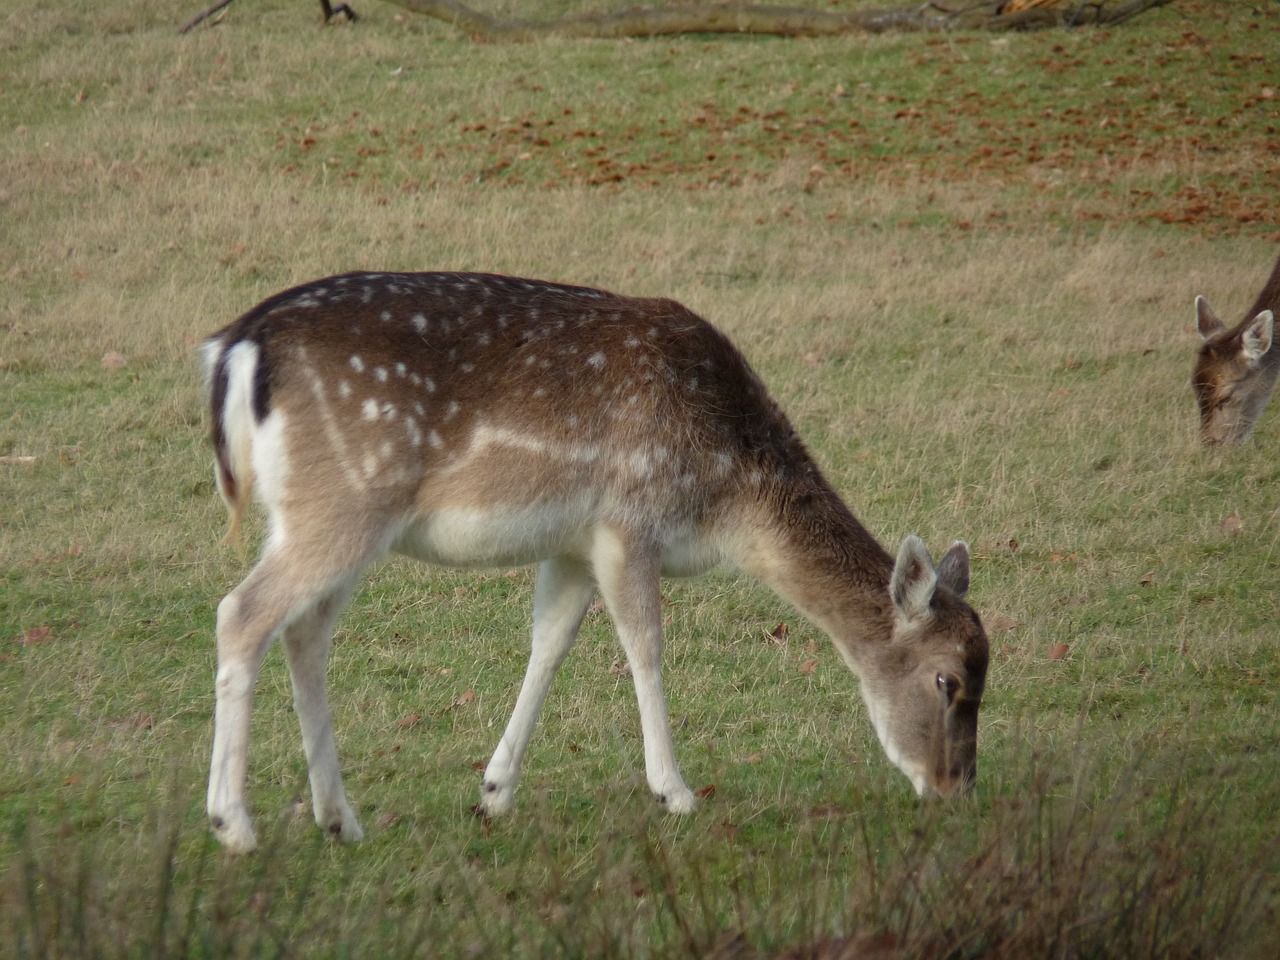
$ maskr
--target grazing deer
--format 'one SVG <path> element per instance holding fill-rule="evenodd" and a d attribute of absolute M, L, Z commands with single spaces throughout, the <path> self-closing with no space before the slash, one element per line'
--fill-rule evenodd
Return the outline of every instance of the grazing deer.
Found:
<path fill-rule="evenodd" d="M 1280 309 L 1280 263 L 1278 259 L 1265 286 L 1252 307 L 1238 325 L 1228 330 L 1202 295 L 1195 298 L 1197 329 L 1203 339 L 1193 370 L 1192 382 L 1200 412 L 1202 441 L 1207 444 L 1235 444 L 1247 439 L 1268 402 L 1280 370 L 1280 349 L 1272 350 L 1275 315 Z"/>
<path fill-rule="evenodd" d="M 216 481 L 236 530 L 253 488 L 270 521 L 261 560 L 218 607 L 215 727 L 208 798 L 211 825 L 227 849 L 246 852 L 256 845 L 245 794 L 251 696 L 264 654 L 275 635 L 284 640 L 318 825 L 344 840 L 360 840 L 362 829 L 344 794 L 325 686 L 325 662 L 335 620 L 363 568 L 390 551 L 453 567 L 537 564 L 530 662 L 509 723 L 484 773 L 478 813 L 498 816 L 511 808 L 523 756 L 554 675 L 569 652 L 596 590 L 602 594 L 630 666 L 639 706 L 647 783 L 667 811 L 687 814 L 696 804 L 677 767 L 661 677 L 660 575 L 686 576 L 728 561 L 765 582 L 826 630 L 860 682 L 870 717 L 885 751 L 921 794 L 953 795 L 975 780 L 977 719 L 988 663 L 988 644 L 980 619 L 962 599 L 969 582 L 969 551 L 958 541 L 935 566 L 920 539 L 910 536 L 894 562 L 826 482 L 782 412 L 729 339 L 678 303 L 501 276 L 463 273 L 389 274 L 355 273 L 314 282 L 274 295 L 205 342 L 202 350 L 211 397 Z"/>

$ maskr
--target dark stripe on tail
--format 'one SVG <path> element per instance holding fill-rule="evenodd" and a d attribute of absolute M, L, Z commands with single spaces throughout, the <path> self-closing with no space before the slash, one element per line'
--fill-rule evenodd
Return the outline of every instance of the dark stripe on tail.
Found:
<path fill-rule="evenodd" d="M 232 503 L 236 502 L 236 482 L 228 461 L 226 438 L 222 414 L 228 387 L 228 376 L 226 368 L 227 345 L 220 343 L 219 349 L 211 379 L 210 399 L 212 426 L 211 438 L 220 485 L 226 499 Z"/>

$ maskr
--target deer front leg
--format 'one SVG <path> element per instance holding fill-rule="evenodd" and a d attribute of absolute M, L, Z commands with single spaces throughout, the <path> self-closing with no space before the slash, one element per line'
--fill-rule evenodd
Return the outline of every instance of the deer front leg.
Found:
<path fill-rule="evenodd" d="M 556 557 L 540 564 L 534 592 L 532 642 L 530 660 L 514 710 L 501 740 L 485 770 L 478 810 L 483 816 L 498 816 L 511 810 L 523 757 L 554 676 L 570 651 L 595 591 L 595 584 L 586 566 L 582 562 Z"/>
<path fill-rule="evenodd" d="M 352 584 L 348 581 L 287 627 L 283 635 L 283 643 L 292 680 L 295 710 L 299 721 L 312 796 L 313 813 L 317 824 L 331 835 L 345 842 L 355 842 L 363 839 L 363 831 L 345 796 L 337 754 L 331 714 L 326 693 L 326 661 L 335 621 L 351 591 Z"/>
<path fill-rule="evenodd" d="M 623 535 L 605 532 L 597 538 L 592 558 L 597 579 L 630 666 L 638 702 L 644 746 L 646 777 L 649 787 L 662 806 L 670 813 L 685 814 L 695 810 L 696 799 L 681 777 L 676 758 L 661 674 L 662 640 L 662 621 L 660 587 L 660 567 L 657 552 L 642 544 L 629 543 Z"/>

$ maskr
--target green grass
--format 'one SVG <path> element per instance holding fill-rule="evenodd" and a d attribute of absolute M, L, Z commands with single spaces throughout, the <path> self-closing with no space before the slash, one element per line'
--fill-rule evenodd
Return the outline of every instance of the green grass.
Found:
<path fill-rule="evenodd" d="M 312 3 L 239 0 L 219 27 L 175 34 L 199 4 L 61 5 L 18 0 L 0 24 L 0 456 L 35 459 L 0 465 L 0 937 L 5 956 L 751 956 L 1124 957 L 1269 956 L 1280 925 L 1277 762 L 1277 416 L 1267 413 L 1247 447 L 1214 453 L 1198 447 L 1189 379 L 1195 294 L 1239 317 L 1276 257 L 1280 92 L 1257 56 L 1277 44 L 1280 4 L 1182 0 L 1109 32 L 847 38 L 817 41 L 718 37 L 486 46 L 369 0 L 356 26 L 321 29 Z M 972 599 L 993 640 L 976 798 L 950 806 L 920 805 L 880 752 L 851 678 L 820 634 L 767 592 L 726 572 L 663 586 L 669 609 L 667 683 L 679 754 L 689 785 L 708 794 L 692 819 L 660 817 L 645 788 L 635 701 L 606 617 L 593 613 L 543 712 L 511 818 L 485 827 L 469 811 L 524 670 L 530 572 L 457 573 L 392 560 L 373 570 L 340 622 L 329 671 L 341 757 L 368 840 L 337 848 L 296 810 L 307 784 L 282 656 L 270 653 L 257 689 L 249 795 L 265 850 L 226 862 L 207 835 L 202 809 L 211 728 L 214 606 L 246 570 L 222 535 L 193 350 L 200 338 L 287 284 L 351 268 L 497 270 L 678 298 L 729 332 L 763 375 L 856 513 L 888 545 L 915 531 L 938 553 L 958 537 L 974 548 Z M 548 1 L 504 8 L 523 17 L 594 7 Z M 791 627 L 785 646 L 767 636 L 781 620 Z"/>

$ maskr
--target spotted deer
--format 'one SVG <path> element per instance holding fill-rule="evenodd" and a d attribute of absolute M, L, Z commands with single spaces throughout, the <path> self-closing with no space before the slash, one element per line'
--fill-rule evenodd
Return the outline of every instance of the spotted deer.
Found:
<path fill-rule="evenodd" d="M 1203 296 L 1196 296 L 1195 303 L 1197 329 L 1203 339 L 1193 370 L 1192 382 L 1200 413 L 1202 441 L 1206 444 L 1235 444 L 1247 439 L 1268 402 L 1280 370 L 1280 349 L 1272 349 L 1275 315 L 1280 309 L 1280 263 L 1278 259 L 1261 293 L 1242 321 L 1230 329 L 1219 319 Z"/>
<path fill-rule="evenodd" d="M 969 583 L 969 550 L 957 541 L 936 566 L 919 538 L 907 536 L 894 560 L 844 506 L 746 360 L 722 333 L 675 301 L 621 296 L 594 289 L 478 273 L 352 273 L 299 286 L 269 298 L 206 341 L 202 349 L 211 400 L 216 483 L 236 529 L 253 493 L 264 506 L 269 525 L 259 562 L 218 607 L 215 724 L 207 808 L 212 828 L 229 851 L 251 851 L 256 841 L 245 797 L 250 712 L 256 676 L 272 638 L 281 636 L 291 677 L 317 824 L 345 841 L 360 840 L 362 828 L 344 793 L 326 691 L 325 664 L 334 622 L 362 570 L 392 550 L 440 566 L 473 567 L 536 564 L 530 660 L 510 720 L 484 772 L 478 814 L 492 817 L 510 810 L 525 751 L 553 677 L 568 653 L 598 589 L 627 658 L 638 702 L 647 784 L 666 811 L 683 815 L 696 806 L 677 766 L 660 669 L 663 642 L 660 576 L 690 576 L 729 562 L 768 585 L 831 635 L 838 653 L 858 677 L 872 723 L 887 755 L 922 795 L 957 795 L 975 781 L 978 713 L 988 665 L 988 644 L 980 619 L 963 599 Z"/>

